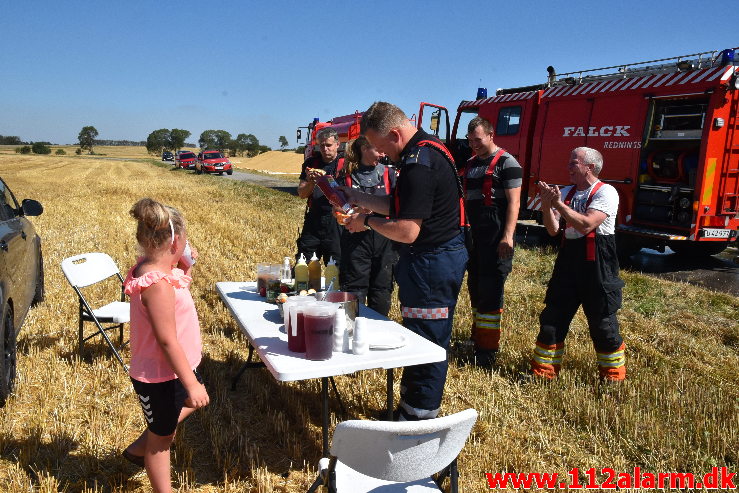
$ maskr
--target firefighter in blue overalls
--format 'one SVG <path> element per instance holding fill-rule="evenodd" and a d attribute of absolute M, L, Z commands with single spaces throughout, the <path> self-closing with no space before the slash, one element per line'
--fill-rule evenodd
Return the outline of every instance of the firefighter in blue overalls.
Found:
<path fill-rule="evenodd" d="M 340 239 L 340 227 L 334 219 L 332 213 L 332 207 L 319 188 L 315 186 L 316 180 L 325 173 L 334 176 L 342 169 L 344 159 L 339 157 L 339 136 L 335 129 L 329 127 L 319 130 L 316 135 L 316 139 L 319 149 L 319 154 L 314 154 L 303 162 L 297 193 L 300 198 L 307 199 L 307 203 L 303 227 L 297 242 L 297 250 L 296 259 L 303 255 L 308 259 L 315 253 L 318 257 L 323 259 L 324 265 L 328 264 L 331 256 L 338 262 L 341 256 Z"/>
<path fill-rule="evenodd" d="M 385 102 L 376 102 L 364 114 L 361 123 L 361 132 L 378 151 L 383 152 L 397 165 L 399 174 L 394 195 L 391 199 L 361 193 L 351 189 L 344 189 L 353 203 L 389 217 L 361 214 L 353 215 L 346 228 L 355 233 L 369 228 L 400 244 L 398 262 L 395 270 L 404 327 L 447 349 L 451 340 L 452 320 L 468 257 L 461 225 L 462 192 L 451 154 L 437 139 L 414 127 L 399 107 Z M 439 413 L 448 366 L 447 360 L 443 362 L 406 367 L 401 382 L 401 398 L 396 414 L 396 420 L 432 419 Z"/>
<path fill-rule="evenodd" d="M 472 119 L 468 125 L 467 139 L 474 154 L 460 170 L 465 194 L 465 206 L 473 240 L 470 250 L 470 260 L 468 266 L 468 287 L 473 315 L 472 338 L 474 342 L 476 365 L 489 368 L 494 365 L 500 342 L 504 295 L 504 284 L 512 268 L 515 230 L 518 216 L 523 172 L 515 158 L 494 143 L 494 129 L 489 121 L 479 116 Z"/>
<path fill-rule="evenodd" d="M 372 230 L 354 233 L 342 228 L 341 243 L 342 255 L 340 265 L 339 282 L 342 290 L 358 294 L 361 302 L 381 314 L 387 316 L 391 306 L 391 297 L 393 289 L 393 271 L 397 258 L 396 248 L 390 239 Z M 383 163 L 384 155 L 376 150 L 363 135 L 347 144 L 344 169 L 336 176 L 339 183 L 365 193 L 387 197 L 391 196 L 395 188 L 396 178 L 395 169 Z"/>
<path fill-rule="evenodd" d="M 616 312 L 621 307 L 623 281 L 619 277 L 619 266 L 616 252 L 615 225 L 620 197 L 615 188 L 600 181 L 598 177 L 603 165 L 603 158 L 599 151 L 585 147 L 578 147 L 572 151 L 568 167 L 569 176 L 573 186 L 564 188 L 561 192 L 558 187 L 539 182 L 538 186 L 541 197 L 544 223 L 550 235 L 563 234 L 562 242 L 546 292 L 545 307 L 540 316 L 540 328 L 531 364 L 532 374 L 552 380 L 559 374 L 570 324 L 581 304 L 588 322 L 590 336 L 594 345 L 600 379 L 607 382 L 623 381 L 626 375 L 625 346 L 620 333 Z"/>

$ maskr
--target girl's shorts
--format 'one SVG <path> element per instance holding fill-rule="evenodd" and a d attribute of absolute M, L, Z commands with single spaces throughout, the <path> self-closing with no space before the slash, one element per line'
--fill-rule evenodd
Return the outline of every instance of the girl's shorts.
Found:
<path fill-rule="evenodd" d="M 172 435 L 175 431 L 181 411 L 188 396 L 187 392 L 178 378 L 164 382 L 154 383 L 146 383 L 131 378 L 134 389 L 137 394 L 150 432 L 160 436 Z M 202 379 L 197 371 L 193 370 L 198 382 L 203 383 Z"/>

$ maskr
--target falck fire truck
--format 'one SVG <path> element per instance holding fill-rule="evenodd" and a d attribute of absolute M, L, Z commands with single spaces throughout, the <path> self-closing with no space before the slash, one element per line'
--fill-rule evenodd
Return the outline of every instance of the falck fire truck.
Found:
<path fill-rule="evenodd" d="M 571 150 L 579 145 L 595 148 L 603 154 L 604 164 L 600 179 L 616 187 L 620 197 L 617 236 L 620 256 L 626 257 L 644 247 L 662 250 L 667 246 L 679 253 L 713 255 L 736 242 L 739 222 L 739 69 L 734 61 L 734 49 L 730 49 L 631 64 L 559 74 L 550 66 L 546 84 L 498 90 L 492 98 L 478 92 L 478 99 L 460 103 L 449 143 L 459 165 L 471 155 L 465 139 L 469 119 L 478 114 L 492 122 L 496 130 L 495 142 L 513 155 L 524 168 L 522 199 L 529 217 L 540 218 L 541 203 L 534 183 L 538 180 L 562 186 L 569 185 L 567 166 Z"/>
<path fill-rule="evenodd" d="M 305 148 L 304 154 L 306 159 L 313 154 L 318 152 L 315 137 L 317 132 L 326 127 L 334 128 L 339 133 L 340 147 L 340 153 L 343 153 L 346 143 L 360 136 L 360 124 L 363 112 L 355 111 L 355 113 L 343 116 L 336 117 L 328 121 L 322 122 L 316 117 L 308 126 L 297 128 L 297 140 L 299 144 L 303 138 L 303 129 L 306 133 L 304 142 Z M 409 120 L 418 128 L 423 128 L 430 134 L 434 135 L 443 140 L 449 138 L 449 117 L 447 108 L 421 101 L 417 117 L 414 113 Z M 426 119 L 427 124 L 424 128 L 424 116 L 430 113 L 430 117 Z"/>

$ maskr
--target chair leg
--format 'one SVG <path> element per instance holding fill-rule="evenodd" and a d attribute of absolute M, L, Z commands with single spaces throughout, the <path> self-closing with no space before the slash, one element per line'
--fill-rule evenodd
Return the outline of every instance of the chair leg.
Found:
<path fill-rule="evenodd" d="M 458 493 L 458 477 L 459 477 L 457 465 L 457 459 L 455 458 L 450 465 L 449 475 L 450 477 L 450 489 L 451 493 Z"/>
<path fill-rule="evenodd" d="M 314 482 L 307 491 L 307 493 L 313 493 L 317 491 L 319 487 L 323 485 L 323 478 L 320 474 Z"/>
<path fill-rule="evenodd" d="M 119 326 L 119 346 L 122 346 L 123 344 L 123 330 L 124 326 L 125 325 L 121 324 Z"/>

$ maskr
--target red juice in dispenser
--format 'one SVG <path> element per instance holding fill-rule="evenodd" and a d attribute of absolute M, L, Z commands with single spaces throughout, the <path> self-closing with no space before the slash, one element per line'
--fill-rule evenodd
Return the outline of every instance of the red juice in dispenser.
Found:
<path fill-rule="evenodd" d="M 333 341 L 334 321 L 336 312 L 338 305 L 326 302 L 317 302 L 306 307 L 304 313 L 304 326 L 303 324 L 305 338 L 306 358 L 312 360 L 326 360 L 331 358 L 333 350 Z"/>
<path fill-rule="evenodd" d="M 288 338 L 288 349 L 293 352 L 306 352 L 304 329 L 304 309 L 308 306 L 316 303 L 315 298 L 311 297 L 304 297 L 313 299 L 312 301 L 307 299 L 297 300 L 289 305 L 290 317 L 289 327 L 286 327 Z"/>

